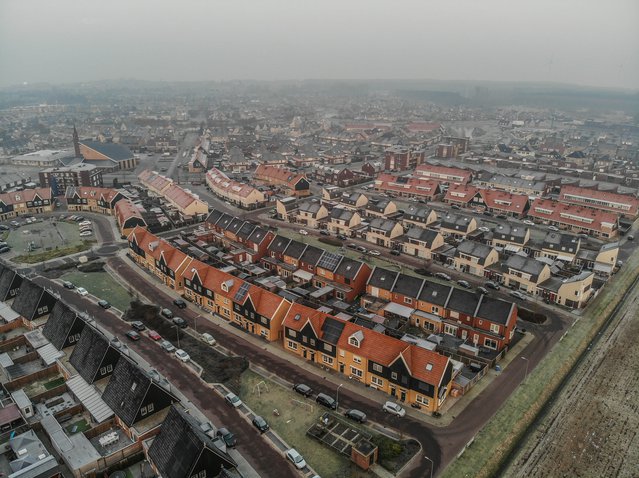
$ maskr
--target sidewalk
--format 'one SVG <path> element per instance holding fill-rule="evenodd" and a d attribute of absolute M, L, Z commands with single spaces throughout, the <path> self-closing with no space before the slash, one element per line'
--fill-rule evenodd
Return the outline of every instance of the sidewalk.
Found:
<path fill-rule="evenodd" d="M 297 356 L 286 351 L 276 342 L 267 342 L 262 339 L 236 327 L 226 320 L 220 317 L 202 310 L 194 304 L 187 301 L 188 308 L 198 313 L 198 321 L 203 319 L 224 329 L 229 332 L 286 361 L 298 368 L 304 370 L 332 383 L 335 389 L 340 385 L 357 394 L 379 403 L 380 407 L 388 400 L 392 400 L 391 396 L 383 392 L 370 388 L 331 369 L 325 369 L 318 365 L 301 359 Z M 405 407 L 407 414 L 413 418 L 435 427 L 443 427 L 448 426 L 460 412 L 500 374 L 492 369 L 465 395 L 457 399 L 447 398 L 452 401 L 446 408 L 447 412 L 441 418 L 435 418 L 425 413 L 416 410 L 409 406 Z M 160 290 L 169 296 L 175 296 L 175 291 L 162 283 L 157 278 L 131 262 L 126 256 L 126 250 L 118 251 L 118 256 L 131 265 L 131 269 L 146 281 L 150 279 L 154 287 Z M 507 355 L 500 365 L 504 368 L 533 338 L 532 334 L 527 334 Z M 120 276 L 109 267 L 108 271 L 126 283 L 126 278 Z M 267 371 L 274 376 L 275 372 Z"/>

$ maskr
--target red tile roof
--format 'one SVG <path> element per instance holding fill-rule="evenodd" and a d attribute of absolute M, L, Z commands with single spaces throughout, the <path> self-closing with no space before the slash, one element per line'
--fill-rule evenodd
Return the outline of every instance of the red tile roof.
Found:
<path fill-rule="evenodd" d="M 424 382 L 437 386 L 440 386 L 447 367 L 450 361 L 449 358 L 436 352 L 422 348 L 411 344 L 410 348 L 403 352 L 402 355 L 410 370 L 413 377 Z"/>
<path fill-rule="evenodd" d="M 426 163 L 418 165 L 415 170 L 416 175 L 427 177 L 445 182 L 452 182 L 462 184 L 468 183 L 471 179 L 472 175 L 471 171 L 458 168 L 442 166 Z"/>
<path fill-rule="evenodd" d="M 219 195 L 226 197 L 246 197 L 255 192 L 262 197 L 262 200 L 265 200 L 262 192 L 247 184 L 230 179 L 226 174 L 215 168 L 211 168 L 206 175 L 206 181 L 210 188 Z"/>
<path fill-rule="evenodd" d="M 540 198 L 533 202 L 527 216 L 551 221 L 570 226 L 575 226 L 593 231 L 611 233 L 614 229 L 617 223 L 617 214 L 610 212 L 588 208 L 581 206 L 563 203 L 553 200 Z"/>
<path fill-rule="evenodd" d="M 81 198 L 90 198 L 98 200 L 102 200 L 106 202 L 110 202 L 119 192 L 119 190 L 112 188 L 92 187 L 82 186 L 80 187 L 75 187 L 69 188 L 70 192 L 75 192 Z"/>
<path fill-rule="evenodd" d="M 410 195 L 431 197 L 440 193 L 439 182 L 434 180 L 414 177 L 405 177 L 397 176 L 385 173 L 379 173 L 375 181 L 375 188 L 386 191 L 394 191 Z"/>
<path fill-rule="evenodd" d="M 639 213 L 639 199 L 633 196 L 573 186 L 562 186 L 559 198 L 559 201 L 574 204 L 580 204 L 592 208 L 610 211 L 634 217 Z M 593 200 L 598 202 L 591 202 Z"/>
<path fill-rule="evenodd" d="M 261 164 L 256 169 L 253 178 L 277 184 L 286 184 L 292 188 L 301 180 L 305 178 L 305 175 L 294 173 L 286 168 Z"/>
<path fill-rule="evenodd" d="M 52 194 L 50 188 L 38 188 L 34 189 L 26 189 L 22 191 L 6 193 L 0 194 L 0 201 L 6 205 L 22 204 L 28 202 L 33 201 L 36 196 L 40 197 L 41 200 L 51 200 Z"/>
<path fill-rule="evenodd" d="M 480 193 L 487 207 L 505 212 L 521 215 L 525 212 L 529 199 L 528 195 L 515 194 L 500 190 L 488 189 L 481 189 Z"/>
<path fill-rule="evenodd" d="M 140 209 L 136 206 L 128 199 L 124 199 L 116 203 L 114 210 L 119 224 L 122 225 L 128 220 L 132 218 L 138 218 L 142 219 L 142 215 Z"/>
<path fill-rule="evenodd" d="M 467 185 L 459 184 L 452 184 L 449 188 L 445 195 L 444 200 L 446 202 L 462 204 L 466 204 L 470 202 L 480 190 L 480 189 L 474 186 L 466 184 Z"/>

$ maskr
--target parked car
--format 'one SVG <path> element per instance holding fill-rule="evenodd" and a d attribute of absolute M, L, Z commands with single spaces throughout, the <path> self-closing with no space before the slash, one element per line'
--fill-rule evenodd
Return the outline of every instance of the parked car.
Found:
<path fill-rule="evenodd" d="M 483 214 L 484 215 L 488 217 L 492 217 L 494 215 L 489 211 L 484 211 Z"/>
<path fill-rule="evenodd" d="M 337 236 L 336 237 L 341 240 L 346 240 L 347 238 L 347 236 L 343 234 L 337 234 Z"/>
<path fill-rule="evenodd" d="M 337 407 L 337 401 L 328 395 L 323 393 L 319 393 L 316 398 L 316 402 L 321 405 L 336 411 Z"/>
<path fill-rule="evenodd" d="M 358 246 L 357 245 L 356 250 L 360 252 L 365 253 L 367 252 L 367 249 L 363 246 Z"/>
<path fill-rule="evenodd" d="M 524 301 L 527 299 L 526 296 L 522 293 L 518 291 L 510 291 L 509 294 L 511 296 Z"/>
<path fill-rule="evenodd" d="M 485 287 L 495 290 L 500 290 L 500 288 L 499 284 L 496 283 L 491 281 L 487 281 L 484 285 L 485 285 Z"/>
<path fill-rule="evenodd" d="M 214 345 L 216 344 L 216 340 L 215 339 L 211 334 L 207 333 L 203 333 L 201 336 L 202 340 L 206 343 L 210 345 Z"/>
<path fill-rule="evenodd" d="M 165 308 L 163 308 L 160 313 L 162 316 L 168 319 L 172 319 L 174 316 L 173 312 L 169 309 Z"/>
<path fill-rule="evenodd" d="M 357 249 L 358 247 L 357 245 L 353 243 L 350 243 L 345 246 L 348 248 L 353 249 Z"/>
<path fill-rule="evenodd" d="M 405 409 L 398 404 L 394 402 L 390 401 L 386 401 L 382 407 L 383 411 L 393 414 L 399 417 L 404 417 L 406 413 Z"/>
<path fill-rule="evenodd" d="M 5 231 L 10 230 L 10 227 L 3 224 L 1 225 L 0 226 L 0 230 L 4 230 Z"/>
<path fill-rule="evenodd" d="M 355 409 L 351 409 L 347 411 L 346 410 L 345 415 L 346 417 L 357 422 L 362 423 L 366 422 L 367 417 L 365 413 L 359 410 Z"/>
<path fill-rule="evenodd" d="M 92 223 L 91 221 L 87 220 L 85 221 L 79 222 L 78 225 L 81 226 L 88 226 L 86 225 L 90 226 Z"/>
<path fill-rule="evenodd" d="M 240 407 L 242 404 L 242 402 L 238 396 L 231 392 L 232 393 L 228 393 L 225 397 L 225 401 L 230 405 L 236 408 Z"/>
<path fill-rule="evenodd" d="M 97 302 L 97 303 L 100 307 L 104 309 L 108 309 L 111 308 L 111 304 L 107 301 L 103 299 L 102 299 Z"/>
<path fill-rule="evenodd" d="M 486 233 L 491 231 L 490 230 L 488 227 L 482 226 L 478 228 L 479 231 L 486 232 Z"/>
<path fill-rule="evenodd" d="M 536 224 L 533 221 L 529 220 L 523 220 L 522 223 L 530 226 L 534 226 Z"/>
<path fill-rule="evenodd" d="M 255 427 L 262 433 L 263 433 L 269 430 L 269 426 L 265 419 L 262 417 L 258 415 L 257 415 L 253 418 L 252 422 Z"/>
<path fill-rule="evenodd" d="M 401 251 L 397 249 L 394 249 L 390 251 L 390 254 L 396 256 L 397 256 L 401 255 Z"/>
<path fill-rule="evenodd" d="M 438 272 L 434 274 L 434 276 L 443 280 L 450 281 L 451 279 L 452 278 L 448 275 L 442 272 Z"/>
<path fill-rule="evenodd" d="M 67 289 L 75 289 L 75 285 L 72 282 L 68 281 L 63 281 L 63 287 Z"/>
<path fill-rule="evenodd" d="M 330 236 L 330 233 L 326 230 L 320 230 L 320 234 L 326 236 Z"/>
<path fill-rule="evenodd" d="M 489 294 L 489 292 L 486 288 L 479 286 L 481 287 L 477 287 L 476 290 L 481 293 L 487 295 Z"/>
<path fill-rule="evenodd" d="M 311 388 L 305 384 L 301 383 L 293 385 L 293 389 L 294 391 L 308 398 L 309 397 L 311 396 L 313 392 Z"/>
<path fill-rule="evenodd" d="M 381 255 L 380 251 L 376 250 L 369 250 L 368 253 L 369 255 L 374 256 L 379 256 Z"/>
<path fill-rule="evenodd" d="M 429 269 L 423 268 L 419 268 L 414 271 L 420 275 L 431 277 L 433 276 L 433 273 L 428 270 Z"/>
<path fill-rule="evenodd" d="M 173 302 L 173 304 L 177 306 L 178 308 L 183 309 L 187 307 L 187 303 L 182 299 L 175 299 Z"/>
<path fill-rule="evenodd" d="M 11 249 L 11 248 L 7 246 L 2 246 L 4 247 L 0 247 L 0 253 L 6 253 L 10 251 Z"/>
<path fill-rule="evenodd" d="M 305 229 L 300 229 L 299 232 L 299 234 L 304 235 L 308 235 L 308 231 L 304 230 Z"/>
<path fill-rule="evenodd" d="M 93 235 L 93 232 L 91 231 L 83 231 L 85 232 L 80 232 L 79 236 L 82 237 L 87 237 Z"/>
<path fill-rule="evenodd" d="M 628 241 L 632 241 L 634 240 L 634 236 L 632 235 L 628 235 L 627 238 Z"/>
<path fill-rule="evenodd" d="M 176 350 L 175 346 L 174 346 L 167 340 L 162 340 L 162 341 L 160 344 L 160 345 L 166 352 L 170 353 Z"/>
<path fill-rule="evenodd" d="M 508 218 L 508 216 L 504 214 L 499 214 L 495 217 L 498 219 L 507 220 Z"/>
<path fill-rule="evenodd" d="M 88 295 L 88 291 L 84 288 L 82 287 L 78 287 L 76 290 L 79 295 L 84 296 Z"/>
<path fill-rule="evenodd" d="M 222 439 L 222 440 L 226 445 L 228 447 L 236 447 L 237 443 L 237 440 L 234 434 L 230 432 L 227 428 L 223 427 L 216 430 L 216 436 Z"/>
<path fill-rule="evenodd" d="M 551 225 L 547 227 L 549 228 L 548 229 L 552 231 L 555 231 L 556 232 L 560 230 L 555 226 Z"/>
<path fill-rule="evenodd" d="M 297 469 L 302 469 L 306 467 L 307 465 L 303 457 L 294 449 L 290 449 L 286 451 L 286 455 L 287 459 L 291 461 Z"/>
<path fill-rule="evenodd" d="M 136 341 L 140 340 L 140 336 L 139 333 L 133 330 L 129 330 L 131 331 L 127 331 L 125 335 L 128 338 L 132 341 Z"/>
<path fill-rule="evenodd" d="M 451 207 L 452 209 L 459 210 L 461 209 L 459 205 L 453 204 Z"/>
<path fill-rule="evenodd" d="M 135 330 L 139 331 L 142 331 L 146 329 L 146 326 L 140 321 L 133 321 L 132 323 L 131 321 L 131 325 Z"/>
<path fill-rule="evenodd" d="M 183 318 L 179 317 L 175 317 L 172 319 L 172 323 L 180 328 L 187 328 L 188 324 L 187 323 Z"/>
<path fill-rule="evenodd" d="M 464 280 L 459 280 L 458 279 L 457 284 L 464 288 L 469 289 L 472 287 L 469 282 L 468 282 Z"/>
<path fill-rule="evenodd" d="M 148 337 L 154 341 L 158 341 L 163 339 L 162 338 L 160 335 L 160 334 L 153 330 L 149 330 L 147 333 Z"/>
<path fill-rule="evenodd" d="M 178 349 L 174 352 L 176 357 L 183 362 L 187 363 L 190 359 L 190 358 L 189 354 L 182 349 Z"/>

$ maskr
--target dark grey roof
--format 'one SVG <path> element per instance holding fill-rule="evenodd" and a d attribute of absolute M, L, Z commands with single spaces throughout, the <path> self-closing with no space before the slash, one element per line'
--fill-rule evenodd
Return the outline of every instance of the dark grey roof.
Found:
<path fill-rule="evenodd" d="M 261 244 L 264 239 L 267 235 L 268 231 L 260 227 L 257 227 L 251 234 L 247 240 L 255 244 Z"/>
<path fill-rule="evenodd" d="M 419 295 L 424 282 L 424 279 L 409 275 L 400 273 L 391 292 L 401 294 L 405 296 L 413 298 L 417 298 Z"/>
<path fill-rule="evenodd" d="M 531 275 L 531 279 L 536 282 L 539 275 L 543 270 L 546 265 L 543 263 L 535 259 L 522 256 L 515 254 L 508 258 L 506 265 L 507 268 L 511 268 Z"/>
<path fill-rule="evenodd" d="M 491 247 L 484 244 L 468 240 L 461 242 L 457 248 L 455 254 L 456 257 L 459 257 L 459 254 L 466 254 L 475 257 L 479 258 L 478 263 L 483 265 L 486 259 L 493 249 Z"/>
<path fill-rule="evenodd" d="M 407 238 L 416 240 L 422 242 L 424 242 L 427 247 L 431 248 L 433 242 L 439 234 L 439 232 L 434 230 L 417 227 L 412 227 L 406 234 Z"/>
<path fill-rule="evenodd" d="M 45 337 L 59 350 L 63 349 L 68 336 L 72 329 L 75 321 L 78 320 L 83 324 L 85 323 L 78 318 L 77 319 L 77 314 L 61 301 L 58 301 L 54 306 L 46 323 L 42 331 Z"/>
<path fill-rule="evenodd" d="M 499 324 L 506 325 L 510 316 L 511 311 L 513 307 L 513 303 L 501 299 L 490 297 L 485 295 L 481 297 L 481 302 L 478 309 L 475 313 L 476 317 L 488 320 Z"/>
<path fill-rule="evenodd" d="M 125 146 L 115 143 L 103 143 L 96 141 L 79 141 L 83 144 L 92 149 L 115 161 L 121 161 L 131 159 L 134 157 L 133 153 Z"/>
<path fill-rule="evenodd" d="M 410 205 L 405 211 L 403 218 L 410 221 L 419 222 L 426 222 L 427 219 L 431 212 L 431 209 L 424 207 L 418 207 L 414 205 Z"/>
<path fill-rule="evenodd" d="M 95 380 L 101 366 L 104 366 L 103 362 L 109 351 L 116 352 L 112 356 L 111 365 L 115 366 L 118 360 L 120 355 L 119 351 L 111 345 L 108 339 L 100 332 L 92 326 L 88 325 L 83 328 L 80 338 L 75 347 L 70 357 L 70 362 L 80 375 L 87 383 L 92 384 Z"/>
<path fill-rule="evenodd" d="M 223 212 L 215 209 L 213 209 L 209 214 L 207 218 L 206 217 L 206 222 L 214 225 L 224 214 Z"/>
<path fill-rule="evenodd" d="M 550 232 L 546 234 L 543 243 L 543 248 L 547 249 L 551 249 L 558 252 L 576 253 L 579 250 L 580 240 L 577 236 L 567 234 L 563 234 L 556 232 Z"/>
<path fill-rule="evenodd" d="M 360 198 L 363 194 L 356 192 L 351 193 L 353 194 L 347 195 L 342 195 L 340 198 L 340 202 L 353 206 L 357 204 L 356 203 Z"/>
<path fill-rule="evenodd" d="M 493 237 L 494 239 L 523 244 L 525 243 L 526 235 L 528 228 L 521 226 L 512 226 L 508 223 L 504 223 L 499 225 L 493 229 Z"/>
<path fill-rule="evenodd" d="M 268 251 L 279 253 L 283 253 L 286 249 L 291 241 L 292 240 L 288 238 L 280 235 L 276 235 L 271 242 L 268 247 Z"/>
<path fill-rule="evenodd" d="M 390 271 L 379 267 L 375 267 L 368 281 L 368 285 L 379 288 L 387 290 L 391 290 L 397 277 L 399 273 L 395 271 Z"/>
<path fill-rule="evenodd" d="M 194 476 L 194 471 L 204 470 L 207 477 L 215 477 L 219 475 L 222 467 L 229 468 L 237 466 L 234 460 L 226 453 L 222 452 L 202 430 L 196 419 L 174 404 L 170 410 L 162 425 L 160 432 L 154 440 L 149 449 L 149 456 L 164 478 L 182 478 Z M 199 461 L 200 465 L 197 470 L 195 468 Z M 209 456 L 202 456 L 205 452 Z M 204 468 L 200 468 L 204 462 Z"/>
<path fill-rule="evenodd" d="M 301 257 L 300 256 L 300 261 L 315 266 L 323 254 L 324 250 L 314 246 L 309 245 L 305 250 Z"/>
<path fill-rule="evenodd" d="M 397 224 L 397 222 L 388 219 L 382 218 L 375 218 L 370 221 L 369 225 L 369 229 L 374 229 L 378 232 L 380 232 L 387 236 L 390 234 Z"/>
<path fill-rule="evenodd" d="M 248 221 L 245 221 L 242 225 L 240 229 L 238 230 L 237 235 L 240 239 L 247 240 L 255 230 L 257 227 L 256 225 Z"/>
<path fill-rule="evenodd" d="M 291 257 L 295 259 L 299 259 L 302 255 L 307 246 L 307 245 L 298 241 L 291 240 L 286 249 L 284 253 L 287 256 Z"/>
<path fill-rule="evenodd" d="M 216 226 L 217 226 L 225 230 L 231 223 L 234 219 L 234 216 L 231 215 L 224 212 L 216 224 Z"/>
<path fill-rule="evenodd" d="M 381 198 L 375 198 L 377 199 L 372 199 L 367 203 L 366 209 L 380 213 L 383 213 L 388 206 L 391 202 L 391 199 Z"/>
<path fill-rule="evenodd" d="M 331 218 L 341 220 L 350 221 L 354 214 L 354 212 L 348 209 L 337 207 L 336 207 L 331 210 L 330 215 Z"/>
<path fill-rule="evenodd" d="M 236 234 L 240 229 L 244 221 L 236 217 L 230 222 L 230 223 L 226 230 L 234 234 Z"/>
<path fill-rule="evenodd" d="M 37 284 L 27 279 L 23 280 L 17 296 L 12 305 L 13 310 L 29 320 L 33 320 L 37 318 L 48 314 L 52 309 L 57 299 Z M 38 310 L 46 305 L 47 310 Z"/>
<path fill-rule="evenodd" d="M 452 214 L 448 214 L 441 218 L 441 227 L 453 230 L 466 231 L 467 230 L 472 218 L 465 216 L 458 215 Z"/>
<path fill-rule="evenodd" d="M 299 210 L 302 211 L 310 213 L 314 215 L 319 211 L 322 205 L 318 202 L 306 201 L 299 204 Z"/>
<path fill-rule="evenodd" d="M 475 292 L 472 292 L 468 290 L 454 288 L 450 296 L 446 308 L 469 315 L 474 316 L 476 310 L 480 299 Z"/>
<path fill-rule="evenodd" d="M 317 266 L 330 271 L 333 272 L 335 271 L 343 258 L 343 256 L 328 251 L 324 251 L 322 255 L 317 264 Z"/>
<path fill-rule="evenodd" d="M 419 296 L 419 300 L 443 307 L 447 304 L 449 296 L 454 288 L 452 286 L 429 281 L 425 279 L 421 292 Z"/>
<path fill-rule="evenodd" d="M 8 268 L 0 265 L 2 268 L 0 271 L 0 301 L 8 300 L 8 295 L 15 278 L 17 274 L 14 270 Z M 18 278 L 16 282 L 21 281 L 21 276 L 18 275 Z M 21 284 L 15 284 L 18 286 Z"/>
<path fill-rule="evenodd" d="M 141 418 L 140 409 L 147 400 L 147 393 L 153 396 L 154 411 L 149 416 L 165 408 L 177 399 L 167 391 L 157 384 L 140 368 L 129 359 L 123 356 L 119 360 L 107 385 L 102 396 L 104 401 L 127 426 L 131 426 Z"/>
<path fill-rule="evenodd" d="M 339 265 L 335 271 L 335 274 L 353 280 L 357 274 L 362 266 L 362 262 L 347 257 L 343 257 Z"/>

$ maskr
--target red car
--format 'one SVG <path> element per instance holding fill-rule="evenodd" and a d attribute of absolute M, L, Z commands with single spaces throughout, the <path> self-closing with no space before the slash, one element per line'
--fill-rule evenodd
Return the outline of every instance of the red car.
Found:
<path fill-rule="evenodd" d="M 133 341 L 137 341 L 140 340 L 140 336 L 136 331 L 132 330 L 131 330 L 125 333 L 126 337 Z"/>
<path fill-rule="evenodd" d="M 155 341 L 158 341 L 162 339 L 162 338 L 156 331 L 150 330 L 149 330 L 147 334 L 149 338 L 150 338 Z"/>

